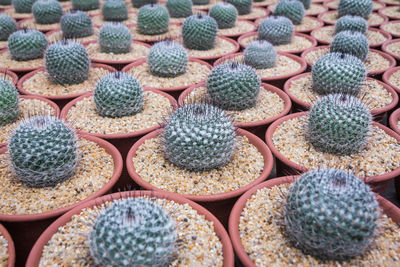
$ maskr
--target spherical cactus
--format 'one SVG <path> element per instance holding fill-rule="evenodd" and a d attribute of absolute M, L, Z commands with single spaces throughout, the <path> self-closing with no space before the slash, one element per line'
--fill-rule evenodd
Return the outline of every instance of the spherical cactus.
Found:
<path fill-rule="evenodd" d="M 215 20 L 211 17 L 206 15 L 201 14 L 197 14 L 186 18 L 182 26 L 182 35 L 184 46 L 189 49 L 200 50 L 207 50 L 212 49 L 215 45 L 216 38 L 217 36 L 218 26 Z"/>
<path fill-rule="evenodd" d="M 45 56 L 45 66 L 50 78 L 54 83 L 67 85 L 70 84 L 78 84 L 83 82 L 89 78 L 90 61 L 89 56 L 84 46 L 72 40 L 62 40 L 50 45 L 47 50 Z"/>
<path fill-rule="evenodd" d="M 33 14 L 36 22 L 39 24 L 49 24 L 58 23 L 60 20 L 63 13 L 63 10 L 61 5 L 58 1 L 54 0 L 39 0 L 33 4 L 32 9 Z"/>
<path fill-rule="evenodd" d="M 131 50 L 132 42 L 132 35 L 128 27 L 121 23 L 117 22 L 111 22 L 103 25 L 100 30 L 98 40 L 100 47 L 101 51 L 105 53 L 111 53 L 118 54 L 127 53 Z"/>
<path fill-rule="evenodd" d="M 342 31 L 352 31 L 359 32 L 363 34 L 365 34 L 368 28 L 368 25 L 365 19 L 359 16 L 346 15 L 338 19 L 335 24 L 335 34 L 336 34 Z"/>
<path fill-rule="evenodd" d="M 303 5 L 305 9 L 309 9 L 311 5 L 311 0 L 299 0 Z"/>
<path fill-rule="evenodd" d="M 169 161 L 180 168 L 192 171 L 203 171 L 222 167 L 230 161 L 233 155 L 235 147 L 235 129 L 231 120 L 222 110 L 214 106 L 207 104 L 189 104 L 177 109 L 171 116 L 167 122 L 162 134 L 165 156 Z"/>
<path fill-rule="evenodd" d="M 100 4 L 99 0 L 71 0 L 73 9 L 75 10 L 88 11 L 99 9 L 100 5 Z"/>
<path fill-rule="evenodd" d="M 12 4 L 14 8 L 16 13 L 30 13 L 32 12 L 32 8 L 33 4 L 38 0 L 12 0 Z"/>
<path fill-rule="evenodd" d="M 19 95 L 17 90 L 12 83 L 7 80 L 0 78 L 0 127 L 13 122 L 16 121 L 20 114 L 19 109 Z"/>
<path fill-rule="evenodd" d="M 263 69 L 275 67 L 276 63 L 277 55 L 275 49 L 272 44 L 267 41 L 263 40 L 256 40 L 251 42 L 248 47 L 244 51 L 244 60 L 245 64 L 257 69 Z"/>
<path fill-rule="evenodd" d="M 78 160 L 77 147 L 77 137 L 74 131 L 61 120 L 55 117 L 47 116 L 36 116 L 28 119 L 19 124 L 13 133 L 9 141 L 8 148 L 13 171 L 21 182 L 31 187 L 50 187 L 64 181 L 72 176 L 75 172 Z"/>
<path fill-rule="evenodd" d="M 97 218 L 91 231 L 89 236 L 90 248 L 90 253 L 94 260 L 96 266 L 110 266 L 114 267 L 129 266 L 169 266 L 175 255 L 178 246 L 177 239 L 176 224 L 167 211 L 150 199 L 141 197 L 139 198 L 129 198 L 114 200 L 112 204 L 101 212 Z"/>
<path fill-rule="evenodd" d="M 185 18 L 191 15 L 192 15 L 192 7 L 193 5 L 191 0 L 167 0 L 166 7 L 168 10 L 169 14 L 171 18 Z"/>
<path fill-rule="evenodd" d="M 318 59 L 312 68 L 313 90 L 320 94 L 341 93 L 354 95 L 358 94 L 365 80 L 367 72 L 365 67 L 362 61 L 355 57 L 347 54 L 335 53 L 330 53 Z"/>
<path fill-rule="evenodd" d="M 336 155 L 350 155 L 358 152 L 365 148 L 370 134 L 371 122 L 371 115 L 367 107 L 356 98 L 352 96 L 343 94 L 332 94 L 324 97 L 316 102 L 309 112 L 306 139 L 314 146 L 316 150 Z"/>
<path fill-rule="evenodd" d="M 341 17 L 347 15 L 361 16 L 362 17 L 366 19 L 368 18 L 372 11 L 373 7 L 373 5 L 372 0 L 341 0 L 339 1 L 338 12 L 338 16 Z"/>
<path fill-rule="evenodd" d="M 138 32 L 142 34 L 150 35 L 154 35 L 161 34 L 168 32 L 169 22 L 169 17 L 168 10 L 164 7 L 160 5 L 154 4 L 150 4 L 141 7 L 138 12 L 137 24 Z"/>
<path fill-rule="evenodd" d="M 213 103 L 220 108 L 227 110 L 241 110 L 253 107 L 256 103 L 260 90 L 261 81 L 260 78 L 252 67 L 242 64 L 233 62 L 217 65 L 209 74 L 207 80 L 207 91 Z"/>
<path fill-rule="evenodd" d="M 81 38 L 93 35 L 93 27 L 91 19 L 89 15 L 82 11 L 72 11 L 62 16 L 61 21 L 61 28 L 64 38 Z"/>
<path fill-rule="evenodd" d="M 336 52 L 349 54 L 357 57 L 363 61 L 365 61 L 367 58 L 369 50 L 369 43 L 367 37 L 363 34 L 359 32 L 347 31 L 342 31 L 335 35 L 330 47 L 330 52 Z"/>
<path fill-rule="evenodd" d="M 281 0 L 276 6 L 274 13 L 275 16 L 283 16 L 289 18 L 295 25 L 301 24 L 303 18 L 305 14 L 304 6 L 303 5 L 300 1 L 296 0 Z"/>
<path fill-rule="evenodd" d="M 192 0 L 193 4 L 196 5 L 208 5 L 210 2 L 210 0 Z"/>
<path fill-rule="evenodd" d="M 224 2 L 220 2 L 211 7 L 211 8 L 209 12 L 209 16 L 215 19 L 218 25 L 218 28 L 221 29 L 231 28 L 235 26 L 236 20 L 237 22 L 238 13 L 237 9 L 231 4 Z"/>
<path fill-rule="evenodd" d="M 0 41 L 7 41 L 8 37 L 13 33 L 18 30 L 18 27 L 14 19 L 11 17 L 5 14 L 0 14 Z"/>
<path fill-rule="evenodd" d="M 251 13 L 252 9 L 252 0 L 227 0 L 227 3 L 234 5 L 237 10 L 239 15 L 246 15 Z"/>
<path fill-rule="evenodd" d="M 106 21 L 123 21 L 128 19 L 128 9 L 126 3 L 122 0 L 106 0 L 103 5 L 102 7 L 102 11 L 103 19 Z"/>
<path fill-rule="evenodd" d="M 300 176 L 291 186 L 287 195 L 284 210 L 284 223 L 289 240 L 306 254 L 325 260 L 346 260 L 362 254 L 374 238 L 377 225 L 377 220 L 379 216 L 378 205 L 373 192 L 362 180 L 347 172 L 333 169 L 321 169 L 307 172 Z"/>
<path fill-rule="evenodd" d="M 155 4 L 159 1 L 157 0 L 131 0 L 132 4 L 134 8 L 139 8 L 145 5 L 150 4 Z"/>
<path fill-rule="evenodd" d="M 18 61 L 25 61 L 40 58 L 42 58 L 48 44 L 47 40 L 44 34 L 36 30 L 32 30 L 24 29 L 25 30 L 20 30 L 13 33 L 9 36 L 7 45 L 12 58 Z"/>
<path fill-rule="evenodd" d="M 258 31 L 258 39 L 265 40 L 269 42 L 274 45 L 278 45 L 287 44 L 291 42 L 294 31 L 294 26 L 292 22 L 288 18 L 280 16 L 272 16 L 263 20 L 259 26 Z"/>
<path fill-rule="evenodd" d="M 12 0 L 0 0 L 0 5 L 5 5 L 3 6 L 10 5 L 12 4 Z"/>

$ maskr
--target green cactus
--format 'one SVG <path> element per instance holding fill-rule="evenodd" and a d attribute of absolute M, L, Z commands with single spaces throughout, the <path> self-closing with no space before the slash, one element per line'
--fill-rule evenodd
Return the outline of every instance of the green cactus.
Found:
<path fill-rule="evenodd" d="M 216 38 L 217 36 L 218 26 L 215 20 L 211 17 L 206 15 L 201 14 L 197 14 L 186 18 L 182 26 L 182 35 L 184 46 L 189 49 L 200 50 L 208 50 L 212 49 L 215 45 Z"/>
<path fill-rule="evenodd" d="M 191 0 L 167 0 L 166 7 L 168 10 L 169 14 L 171 18 L 185 18 L 191 15 L 192 15 L 192 7 L 193 5 Z"/>
<path fill-rule="evenodd" d="M 373 192 L 362 180 L 347 172 L 334 169 L 321 169 L 307 172 L 300 176 L 291 186 L 287 195 L 284 210 L 284 223 L 288 239 L 298 248 L 305 253 L 324 260 L 335 260 L 340 261 L 350 259 L 363 254 L 374 238 L 377 226 L 377 220 L 379 216 L 378 203 Z"/>
<path fill-rule="evenodd" d="M 111 53 L 118 54 L 127 53 L 131 50 L 132 44 L 132 35 L 128 27 L 121 23 L 117 22 L 110 22 L 103 25 L 100 30 L 98 40 L 100 46 L 100 50 L 105 53 Z"/>
<path fill-rule="evenodd" d="M 72 11 L 63 15 L 61 19 L 61 28 L 64 38 L 81 38 L 93 35 L 94 31 L 92 22 L 90 16 L 86 13 L 82 11 L 76 10 L 78 11 Z"/>
<path fill-rule="evenodd" d="M 355 57 L 347 54 L 337 53 L 329 53 L 318 59 L 312 68 L 313 90 L 320 94 L 341 93 L 354 95 L 358 95 L 365 80 L 366 79 L 367 71 L 362 61 Z"/>
<path fill-rule="evenodd" d="M 71 0 L 73 9 L 75 10 L 88 11 L 99 9 L 100 5 L 100 4 L 99 0 Z"/>
<path fill-rule="evenodd" d="M 153 45 L 150 50 L 147 58 L 147 62 L 149 66 L 151 73 L 156 76 L 163 77 L 176 77 L 185 73 L 186 73 L 188 62 L 188 55 L 185 49 L 179 44 L 175 42 L 171 41 L 162 41 Z"/>
<path fill-rule="evenodd" d="M 274 67 L 276 64 L 277 55 L 275 49 L 272 44 L 267 41 L 263 40 L 256 40 L 251 42 L 248 47 L 244 51 L 244 60 L 245 64 L 257 69 L 265 69 Z"/>
<path fill-rule="evenodd" d="M 355 31 L 363 34 L 367 33 L 368 25 L 365 19 L 359 16 L 346 15 L 338 19 L 335 24 L 335 34 L 336 34 L 342 31 Z"/>
<path fill-rule="evenodd" d="M 158 0 L 131 0 L 132 4 L 134 8 L 139 8 L 145 5 L 150 4 L 157 4 Z"/>
<path fill-rule="evenodd" d="M 212 69 L 208 76 L 206 85 L 208 94 L 215 105 L 225 110 L 243 110 L 255 106 L 260 90 L 261 80 L 253 68 L 244 64 L 233 62 L 221 64 Z"/>
<path fill-rule="evenodd" d="M 235 6 L 237 10 L 239 15 L 246 15 L 251 13 L 252 9 L 252 0 L 227 0 L 227 3 L 229 3 Z"/>
<path fill-rule="evenodd" d="M 189 104 L 177 109 L 171 116 L 167 122 L 162 135 L 165 157 L 172 163 L 180 168 L 192 171 L 203 171 L 222 167 L 230 161 L 233 155 L 235 147 L 235 129 L 231 120 L 221 109 L 208 104 Z"/>
<path fill-rule="evenodd" d="M 8 37 L 13 33 L 18 30 L 18 27 L 14 19 L 11 17 L 5 14 L 0 14 L 0 41 L 7 41 Z"/>
<path fill-rule="evenodd" d="M 311 5 L 311 0 L 299 0 L 303 5 L 305 9 L 309 9 Z"/>
<path fill-rule="evenodd" d="M 178 247 L 177 238 L 176 224 L 165 209 L 150 199 L 143 197 L 129 198 L 114 200 L 112 204 L 103 210 L 97 218 L 89 236 L 90 248 L 90 252 L 95 262 L 96 266 L 110 266 L 114 267 L 131 266 L 169 266 L 169 264 L 174 258 Z"/>
<path fill-rule="evenodd" d="M 363 61 L 365 61 L 367 58 L 369 50 L 369 43 L 367 37 L 363 34 L 359 32 L 347 31 L 342 31 L 335 35 L 330 47 L 330 52 L 336 52 L 348 54 L 355 56 Z"/>
<path fill-rule="evenodd" d="M 123 72 L 115 72 L 104 76 L 98 82 L 94 91 L 94 100 L 97 112 L 102 116 L 114 118 L 115 117 L 132 116 L 142 111 L 144 105 L 143 90 L 139 82 L 132 76 Z"/>
<path fill-rule="evenodd" d="M 73 84 L 78 84 L 83 82 L 89 78 L 90 61 L 89 56 L 84 46 L 72 40 L 62 40 L 50 45 L 47 50 L 45 56 L 45 66 L 50 78 L 54 83 L 66 85 Z"/>
<path fill-rule="evenodd" d="M 58 1 L 54 0 L 39 0 L 33 4 L 32 9 L 33 14 L 36 22 L 39 24 L 50 24 L 57 23 L 60 21 L 61 17 L 63 14 L 63 10 L 61 5 Z"/>
<path fill-rule="evenodd" d="M 19 107 L 19 95 L 17 90 L 13 84 L 6 79 L 0 78 L 0 126 L 4 126 L 17 120 L 19 116 L 20 112 Z"/>
<path fill-rule="evenodd" d="M 154 4 L 148 4 L 150 5 L 145 5 L 140 8 L 138 12 L 137 24 L 138 32 L 142 34 L 150 35 L 154 35 L 161 34 L 168 32 L 169 22 L 169 17 L 168 10 L 164 7 L 160 5 Z"/>
<path fill-rule="evenodd" d="M 23 29 L 25 30 L 20 30 L 13 33 L 9 36 L 7 46 L 12 58 L 18 61 L 26 61 L 39 58 L 42 58 L 48 44 L 47 40 L 44 34 L 37 30 L 33 30 Z"/>
<path fill-rule="evenodd" d="M 368 18 L 372 11 L 373 7 L 373 5 L 372 0 L 341 0 L 339 1 L 338 12 L 338 16 L 341 17 L 347 15 L 360 16 L 364 18 L 364 19 L 368 19 Z"/>
<path fill-rule="evenodd" d="M 16 13 L 31 13 L 31 11 L 33 4 L 38 0 L 12 0 L 12 5 L 14 8 Z"/>
<path fill-rule="evenodd" d="M 293 24 L 297 25 L 301 24 L 303 18 L 305 14 L 304 6 L 303 5 L 300 1 L 296 0 L 281 0 L 276 6 L 274 13 L 275 16 L 283 16 L 289 18 L 292 22 Z"/>
<path fill-rule="evenodd" d="M 12 4 L 12 0 L 0 0 L 0 5 L 5 5 L 3 6 L 10 5 Z"/>
<path fill-rule="evenodd" d="M 102 7 L 102 11 L 103 19 L 106 21 L 123 21 L 128 19 L 128 9 L 126 3 L 122 0 L 106 0 L 103 5 Z"/>
<path fill-rule="evenodd" d="M 210 0 L 192 0 L 194 6 L 195 5 L 208 5 L 210 2 Z"/>
<path fill-rule="evenodd" d="M 287 44 L 291 42 L 294 31 L 294 26 L 290 19 L 280 16 L 270 16 L 262 21 L 259 26 L 258 31 L 258 39 L 265 40 L 269 42 L 274 45 L 278 45 Z"/>
<path fill-rule="evenodd" d="M 76 169 L 78 160 L 77 137 L 74 131 L 61 120 L 55 117 L 49 116 L 34 116 L 20 123 L 17 127 L 9 140 L 8 149 L 13 170 L 19 180 L 24 184 L 31 187 L 50 187 L 66 180 L 72 176 Z"/>
<path fill-rule="evenodd" d="M 307 132 L 306 136 L 308 141 L 314 146 L 316 150 L 331 154 L 342 156 L 354 154 L 364 149 L 367 144 L 370 133 L 372 117 L 367 107 L 358 99 L 352 96 L 344 94 L 331 94 L 320 99 L 314 104 L 309 113 L 308 119 Z"/>
<path fill-rule="evenodd" d="M 219 30 L 220 29 L 225 29 L 234 27 L 236 23 L 238 15 L 238 12 L 236 8 L 231 4 L 224 2 L 220 2 L 211 7 L 211 8 L 209 12 L 209 16 L 215 19 L 218 25 Z"/>

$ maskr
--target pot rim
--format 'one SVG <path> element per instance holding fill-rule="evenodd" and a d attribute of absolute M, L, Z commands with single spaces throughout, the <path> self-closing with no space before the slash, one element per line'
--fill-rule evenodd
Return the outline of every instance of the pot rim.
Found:
<path fill-rule="evenodd" d="M 16 86 L 18 82 L 18 75 L 9 69 L 7 68 L 0 68 L 0 75 L 7 75 L 11 77 L 12 77 L 12 82 L 14 86 Z M 1 53 L 1 49 L 0 51 Z"/>
<path fill-rule="evenodd" d="M 400 135 L 400 130 L 398 126 L 398 122 L 400 117 L 400 107 L 393 112 L 389 118 L 389 122 L 390 128 L 398 134 Z"/>
<path fill-rule="evenodd" d="M 377 27 L 389 21 L 389 19 L 386 15 L 382 15 L 377 12 L 376 11 L 376 10 L 371 13 L 371 14 L 375 14 L 378 15 L 384 19 L 384 21 L 380 23 L 374 24 L 370 24 L 369 23 L 368 28 L 373 27 Z M 335 23 L 330 22 L 323 19 L 321 18 L 327 13 L 337 13 L 337 10 L 329 10 L 319 14 L 318 17 L 320 19 L 327 25 L 334 25 Z"/>
<path fill-rule="evenodd" d="M 396 67 L 393 67 L 386 70 L 382 77 L 383 82 L 387 84 L 393 88 L 397 93 L 400 93 L 400 88 L 394 85 L 390 82 L 390 79 L 391 75 L 397 71 L 400 71 L 400 66 Z"/>
<path fill-rule="evenodd" d="M 14 267 L 15 263 L 15 258 L 16 256 L 14 243 L 11 236 L 5 227 L 1 224 L 0 225 L 0 231 L 5 239 L 7 240 L 8 244 L 7 250 L 8 252 L 8 256 L 7 267 Z"/>

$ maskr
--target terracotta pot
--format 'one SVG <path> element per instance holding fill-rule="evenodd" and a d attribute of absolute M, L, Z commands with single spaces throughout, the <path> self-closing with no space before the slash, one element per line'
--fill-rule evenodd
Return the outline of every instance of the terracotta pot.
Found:
<path fill-rule="evenodd" d="M 171 200 L 180 204 L 187 204 L 198 212 L 199 214 L 204 215 L 207 220 L 213 222 L 216 235 L 219 237 L 223 247 L 223 266 L 230 267 L 234 267 L 234 255 L 231 243 L 228 234 L 219 221 L 208 211 L 196 203 L 176 194 L 162 192 L 146 191 L 131 191 L 127 192 L 115 193 L 98 198 L 85 203 L 73 209 L 58 219 L 46 229 L 46 230 L 37 241 L 29 255 L 26 265 L 28 267 L 34 267 L 39 265 L 40 259 L 42 254 L 43 248 L 51 238 L 58 230 L 58 228 L 64 225 L 70 221 L 72 216 L 80 213 L 85 208 L 90 208 L 94 206 L 101 205 L 103 202 L 116 200 L 122 198 L 136 196 L 145 196 L 154 197 Z"/>
<path fill-rule="evenodd" d="M 306 10 L 305 14 L 308 16 L 318 16 L 319 14 L 328 10 L 329 9 L 322 4 L 324 3 L 318 4 L 313 1 L 312 2 L 310 8 L 310 9 Z M 316 10 L 312 12 L 311 8 L 312 6 L 316 6 L 320 7 L 324 9 L 324 11 L 320 11 Z"/>
<path fill-rule="evenodd" d="M 0 65 L 0 68 L 2 69 L 6 69 L 20 75 L 21 73 L 24 74 L 26 73 L 37 69 L 41 67 L 31 67 L 21 68 L 15 67 L 7 68 L 1 67 L 3 65 Z M 7 50 L 9 49 L 5 48 L 1 50 L 0 49 L 0 54 L 7 52 L 9 51 Z"/>
<path fill-rule="evenodd" d="M 382 77 L 383 81 L 387 84 L 391 86 L 396 92 L 400 94 L 400 88 L 396 85 L 390 82 L 390 78 L 395 72 L 400 71 L 400 67 L 394 67 L 392 68 L 391 68 L 386 71 L 385 72 Z"/>
<path fill-rule="evenodd" d="M 31 13 L 16 13 L 11 16 L 12 15 L 8 15 L 10 16 L 16 20 L 18 22 L 20 20 L 31 17 L 34 15 Z M 9 9 L 14 9 L 15 12 L 15 10 L 11 4 L 9 7 L 5 7 L 3 10 L 5 11 Z"/>
<path fill-rule="evenodd" d="M 324 6 L 329 9 L 332 10 L 337 10 L 337 6 L 335 7 L 331 5 L 335 2 L 338 4 L 339 0 L 328 0 L 323 3 L 323 7 Z M 386 4 L 379 1 L 374 1 L 373 0 L 374 4 L 378 4 L 381 6 L 375 6 L 374 5 L 373 10 L 377 10 L 381 8 L 386 6 Z"/>
<path fill-rule="evenodd" d="M 242 213 L 248 200 L 259 190 L 265 188 L 270 188 L 274 186 L 288 183 L 292 183 L 298 176 L 286 176 L 269 180 L 258 185 L 254 187 L 245 193 L 236 203 L 232 210 L 229 220 L 229 232 L 234 249 L 236 254 L 239 258 L 243 265 L 249 267 L 254 267 L 256 266 L 250 258 L 246 252 L 241 241 L 239 227 L 241 213 Z M 384 213 L 389 217 L 396 223 L 400 223 L 400 209 L 390 202 L 384 198 L 379 195 L 376 195 L 377 200 Z"/>
<path fill-rule="evenodd" d="M 389 6 L 387 7 L 383 7 L 378 10 L 378 14 L 382 16 L 385 16 L 389 18 L 389 20 L 396 20 L 400 19 L 400 15 L 397 16 L 393 15 L 388 15 L 390 14 L 386 15 L 384 14 L 384 10 L 389 9 L 391 9 L 395 7 L 393 6 Z"/>
<path fill-rule="evenodd" d="M 380 3 L 383 3 L 389 6 L 398 5 L 399 5 L 399 2 L 395 0 L 376 0 Z"/>
<path fill-rule="evenodd" d="M 296 30 L 296 25 L 293 26 L 295 26 L 294 29 L 296 33 L 309 33 L 315 29 L 317 29 L 323 27 L 324 23 L 323 21 L 317 18 L 313 17 L 309 15 L 307 15 L 306 18 L 308 18 L 312 20 L 316 21 L 320 24 L 319 25 L 313 28 L 311 28 L 303 30 Z M 256 19 L 256 23 L 258 27 L 265 18 L 261 18 L 257 20 Z"/>
<path fill-rule="evenodd" d="M 399 39 L 396 39 L 392 40 L 387 40 L 387 41 L 383 43 L 382 48 L 383 51 L 393 57 L 398 61 L 400 62 L 400 55 L 397 55 L 389 51 L 388 52 L 387 46 L 388 46 L 394 43 L 398 43 L 397 45 L 400 47 Z"/>
<path fill-rule="evenodd" d="M 229 192 L 211 195 L 200 195 L 178 194 L 193 201 L 197 202 L 201 205 L 206 208 L 212 213 L 221 221 L 223 225 L 227 226 L 229 213 L 237 198 L 249 189 L 265 180 L 271 172 L 273 165 L 273 158 L 271 152 L 262 140 L 254 135 L 242 129 L 237 130 L 238 135 L 246 136 L 253 145 L 257 147 L 258 151 L 264 156 L 264 168 L 262 173 L 259 177 L 249 184 L 239 189 Z M 136 154 L 137 149 L 147 140 L 157 137 L 162 132 L 162 128 L 146 135 L 136 142 L 127 155 L 126 163 L 129 174 L 134 181 L 146 190 L 150 190 L 158 192 L 167 192 L 158 188 L 142 179 L 136 171 L 132 161 Z"/>
<path fill-rule="evenodd" d="M 90 200 L 94 199 L 107 193 L 117 181 L 121 173 L 123 165 L 123 161 L 121 156 L 117 149 L 111 144 L 97 137 L 85 135 L 79 135 L 83 138 L 95 142 L 102 147 L 112 156 L 114 163 L 114 172 L 109 182 L 96 192 L 87 198 L 71 205 L 61 208 L 41 213 L 16 215 L 0 214 L 0 220 L 9 231 L 12 236 L 13 236 L 17 254 L 18 256 L 16 260 L 16 266 L 22 266 L 31 248 L 36 240 L 42 232 L 44 230 L 59 216 L 79 205 Z M 4 153 L 8 150 L 4 147 L 0 149 L 0 154 Z"/>
<path fill-rule="evenodd" d="M 14 267 L 15 261 L 15 249 L 13 241 L 10 235 L 5 227 L 1 224 L 0 225 L 0 231 L 3 237 L 7 240 L 8 244 L 8 246 L 7 250 L 8 256 L 7 267 Z"/>
<path fill-rule="evenodd" d="M 400 117 L 400 109 L 396 109 L 391 115 L 389 119 L 389 124 L 391 129 L 395 131 L 396 133 L 400 135 L 400 130 L 398 126 L 398 122 Z M 397 176 L 394 181 L 397 198 L 399 201 L 400 199 L 400 176 Z"/>
<path fill-rule="evenodd" d="M 59 29 L 60 25 L 46 24 L 41 24 L 40 27 L 40 29 L 36 29 L 44 33 L 57 29 Z M 35 20 L 33 16 L 32 17 L 23 19 L 19 21 L 18 22 L 18 27 L 24 29 L 22 28 L 27 28 L 27 26 L 23 26 L 23 24 L 27 21 L 31 21 L 35 22 Z M 38 25 L 37 23 L 36 25 Z"/>
<path fill-rule="evenodd" d="M 62 109 L 66 103 L 67 103 L 72 99 L 80 96 L 88 92 L 77 93 L 65 95 L 39 95 L 33 94 L 29 92 L 24 89 L 24 82 L 28 79 L 35 75 L 37 73 L 45 70 L 45 67 L 42 67 L 25 75 L 18 81 L 17 87 L 20 92 L 27 95 L 34 95 L 49 99 L 53 101 Z M 98 68 L 102 68 L 109 71 L 110 72 L 114 72 L 117 70 L 116 69 L 110 66 L 102 64 L 93 63 L 92 62 L 91 67 Z"/>
<path fill-rule="evenodd" d="M 326 25 L 330 25 L 335 24 L 336 21 L 333 23 L 329 21 L 323 19 L 323 16 L 328 13 L 337 13 L 337 10 L 330 10 L 332 11 L 327 11 L 322 13 L 318 15 L 318 18 L 322 20 Z M 388 21 L 388 17 L 383 15 L 378 14 L 375 12 L 371 13 L 374 14 L 378 15 L 384 19 L 384 21 L 380 23 L 374 24 L 370 24 L 367 26 L 372 27 L 378 27 L 382 24 Z"/>
<path fill-rule="evenodd" d="M 390 24 L 399 24 L 400 22 L 400 20 L 391 20 L 393 21 L 388 21 L 384 23 L 381 26 L 380 24 L 380 29 L 388 33 L 394 38 L 400 38 L 400 34 L 396 34 L 392 32 L 390 32 L 386 30 L 385 31 L 385 26 L 389 25 Z"/>
<path fill-rule="evenodd" d="M 223 34 L 219 33 L 218 36 L 223 37 L 234 38 L 239 36 L 243 34 L 244 33 L 239 33 Z M 256 30 L 257 28 L 257 27 L 256 23 L 248 20 L 243 20 L 244 19 L 236 21 L 239 22 L 245 22 L 252 25 L 253 27 L 251 31 L 251 32 Z M 236 43 L 235 46 L 235 48 L 237 44 L 237 46 L 239 45 L 235 42 Z"/>
<path fill-rule="evenodd" d="M 0 68 L 0 78 L 4 78 L 6 75 L 11 77 L 12 79 L 12 83 L 15 85 L 17 85 L 18 79 L 18 75 L 6 68 Z"/>
<path fill-rule="evenodd" d="M 54 33 L 61 32 L 62 32 L 60 28 L 59 28 L 46 32 L 46 37 L 50 43 L 57 41 L 63 40 L 62 33 L 60 37 L 54 38 L 56 37 L 51 38 L 51 37 Z M 81 38 L 75 39 L 75 41 L 80 43 L 85 46 L 88 43 L 94 40 L 98 40 L 97 39 L 99 28 L 94 25 L 94 34 L 89 37 L 94 36 L 92 37 L 96 39 L 89 40 L 83 41 L 78 40 Z M 88 14 L 91 18 L 93 16 L 89 14 Z"/>
<path fill-rule="evenodd" d="M 276 128 L 284 122 L 294 118 L 302 116 L 306 116 L 309 112 L 301 112 L 288 115 L 279 119 L 270 125 L 266 133 L 266 142 L 268 146 L 271 150 L 273 154 L 276 158 L 276 161 L 278 176 L 280 176 L 285 173 L 294 175 L 308 171 L 307 168 L 289 160 L 276 148 L 273 142 L 272 138 Z M 369 177 L 361 177 L 369 186 L 370 184 L 372 190 L 380 194 L 384 193 L 391 180 L 395 177 L 400 175 L 400 167 L 390 172 L 380 175 Z M 378 127 L 394 138 L 400 143 L 400 136 L 390 129 L 383 125 L 373 121 L 373 125 Z"/>

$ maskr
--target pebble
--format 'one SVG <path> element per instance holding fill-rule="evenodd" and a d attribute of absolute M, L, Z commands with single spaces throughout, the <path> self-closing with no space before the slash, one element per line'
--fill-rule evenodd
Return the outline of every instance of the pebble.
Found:
<path fill-rule="evenodd" d="M 396 41 L 397 42 L 394 42 L 386 46 L 386 50 L 391 53 L 395 55 L 400 57 L 400 42 Z"/>
<path fill-rule="evenodd" d="M 132 34 L 134 40 L 141 41 L 148 41 L 146 42 L 155 41 L 159 41 L 167 38 L 171 39 L 175 39 L 177 37 L 181 35 L 181 26 L 179 25 L 174 24 L 170 24 L 167 32 L 162 34 L 153 35 L 149 35 L 141 34 L 137 31 L 137 26 L 135 25 L 130 25 L 130 27 L 129 28 Z"/>
<path fill-rule="evenodd" d="M 267 14 L 268 14 L 266 9 L 262 8 L 253 7 L 250 13 L 249 14 L 241 15 L 238 16 L 238 19 L 254 20 L 258 18 L 267 16 Z"/>
<path fill-rule="evenodd" d="M 367 20 L 367 24 L 370 25 L 378 25 L 382 24 L 385 20 L 383 17 L 376 13 L 371 13 L 371 14 Z M 338 18 L 338 12 L 336 11 L 332 12 L 329 12 L 322 15 L 321 18 L 324 22 L 327 22 L 331 24 L 335 24 Z"/>
<path fill-rule="evenodd" d="M 94 28 L 94 34 L 89 36 L 77 38 L 74 38 L 73 40 L 81 43 L 85 43 L 91 41 L 97 40 L 97 36 L 99 35 L 99 30 L 98 28 Z M 64 39 L 62 34 L 61 30 L 56 31 L 52 32 L 46 36 L 49 43 L 51 43 L 59 41 Z"/>
<path fill-rule="evenodd" d="M 19 26 L 21 28 L 35 29 L 41 31 L 46 31 L 55 30 L 60 28 L 60 23 L 44 24 L 40 24 L 35 21 L 35 18 L 30 18 L 21 22 Z"/>
<path fill-rule="evenodd" d="M 8 256 L 9 258 L 8 251 L 8 242 L 6 238 L 0 232 L 0 266 L 2 267 L 6 267 L 8 264 Z"/>
<path fill-rule="evenodd" d="M 400 35 L 400 22 L 393 21 L 389 23 L 388 24 L 382 25 L 383 30 L 384 30 L 389 33 L 393 35 Z"/>
<path fill-rule="evenodd" d="M 131 49 L 128 53 L 114 54 L 116 53 L 109 53 L 101 52 L 100 47 L 98 43 L 90 43 L 86 48 L 88 52 L 91 59 L 99 60 L 118 61 L 132 61 L 132 62 L 138 59 L 145 58 L 146 58 L 149 52 L 150 48 L 142 44 L 138 43 L 133 43 Z"/>
<path fill-rule="evenodd" d="M 308 48 L 312 47 L 312 43 L 306 38 L 301 36 L 293 35 L 293 37 L 291 43 L 287 44 L 279 45 L 274 46 L 277 52 L 278 51 L 285 52 L 289 51 L 289 52 L 293 51 L 304 50 Z M 251 42 L 258 39 L 258 34 L 255 34 L 242 39 L 243 44 L 247 47 Z"/>
<path fill-rule="evenodd" d="M 6 14 L 14 18 L 17 17 L 19 18 L 17 19 L 23 19 L 32 17 L 32 13 L 17 13 L 14 8 L 10 8 L 8 9 L 2 10 L 2 13 Z"/>
<path fill-rule="evenodd" d="M 334 35 L 334 30 L 335 26 L 331 25 L 332 26 L 327 26 L 320 28 L 313 33 L 315 38 L 318 40 L 330 43 L 333 41 Z M 368 40 L 370 45 L 373 45 L 380 44 L 386 41 L 387 39 L 383 34 L 377 31 L 373 31 L 369 30 L 366 32 L 366 36 Z"/>
<path fill-rule="evenodd" d="M 249 22 L 245 20 L 237 20 L 233 28 L 221 29 L 218 30 L 218 34 L 223 36 L 226 35 L 240 35 L 249 32 L 255 31 L 256 29 L 256 27 L 252 24 Z"/>
<path fill-rule="evenodd" d="M 137 22 L 137 13 L 133 12 L 128 12 L 128 18 L 125 20 L 121 21 L 121 23 L 128 26 L 128 25 L 132 24 L 136 24 Z M 109 22 L 104 20 L 102 15 L 92 16 L 92 21 L 93 25 L 100 26 L 101 26 Z"/>
<path fill-rule="evenodd" d="M 389 78 L 389 83 L 398 88 L 400 88 L 400 71 L 398 70 L 394 72 Z"/>
<path fill-rule="evenodd" d="M 220 57 L 233 52 L 236 52 L 236 48 L 234 43 L 225 39 L 221 38 L 217 36 L 214 47 L 212 49 L 206 50 L 202 50 L 186 49 L 190 57 Z M 183 45 L 183 38 L 179 38 L 175 40 L 175 41 Z"/>
<path fill-rule="evenodd" d="M 19 61 L 12 59 L 10 52 L 8 50 L 4 50 L 6 51 L 0 53 L 0 68 L 12 69 L 31 68 L 38 68 L 44 65 L 44 59 L 42 58 L 35 59 L 24 61 Z"/>
<path fill-rule="evenodd" d="M 391 18 L 392 19 L 400 19 L 400 10 L 399 6 L 388 6 L 390 7 L 386 7 L 382 9 L 381 8 L 381 13 Z"/>

